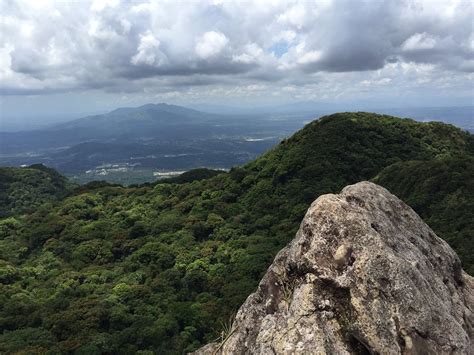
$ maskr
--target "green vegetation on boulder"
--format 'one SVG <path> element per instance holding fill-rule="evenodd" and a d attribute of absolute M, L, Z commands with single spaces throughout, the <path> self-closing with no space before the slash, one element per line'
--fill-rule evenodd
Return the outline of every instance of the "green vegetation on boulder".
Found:
<path fill-rule="evenodd" d="M 16 215 L 0 220 L 0 328 L 5 330 L 0 337 L 0 352 L 34 352 L 47 348 L 66 353 L 131 353 L 148 350 L 158 353 L 180 353 L 193 350 L 216 339 L 222 325 L 253 290 L 278 251 L 292 239 L 310 203 L 321 194 L 338 192 L 344 186 L 363 180 L 374 179 L 412 205 L 441 237 L 445 238 L 461 256 L 466 270 L 473 270 L 472 252 L 462 252 L 472 235 L 472 213 L 463 209 L 472 206 L 472 159 L 474 155 L 474 137 L 452 126 L 439 123 L 424 123 L 367 113 L 342 113 L 325 117 L 312 123 L 255 161 L 210 178 L 179 184 L 160 184 L 125 188 L 108 184 L 92 184 L 81 188 L 57 204 L 40 206 L 32 215 Z M 425 185 L 419 182 L 439 173 L 440 177 Z M 439 186 L 453 180 L 454 187 Z M 450 206 L 463 206 L 456 212 Z"/>

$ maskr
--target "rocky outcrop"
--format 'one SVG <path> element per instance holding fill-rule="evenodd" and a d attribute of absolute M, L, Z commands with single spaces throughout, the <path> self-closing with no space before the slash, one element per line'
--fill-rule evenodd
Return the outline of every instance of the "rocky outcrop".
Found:
<path fill-rule="evenodd" d="M 462 271 L 459 259 L 452 249 L 431 230 L 411 208 L 380 186 L 366 181 L 347 187 L 338 195 L 325 195 L 318 198 L 309 209 L 294 240 L 278 254 L 254 293 L 250 295 L 238 312 L 231 328 L 220 343 L 212 343 L 198 350 L 196 354 L 451 354 L 472 354 L 474 343 L 474 279 Z"/>

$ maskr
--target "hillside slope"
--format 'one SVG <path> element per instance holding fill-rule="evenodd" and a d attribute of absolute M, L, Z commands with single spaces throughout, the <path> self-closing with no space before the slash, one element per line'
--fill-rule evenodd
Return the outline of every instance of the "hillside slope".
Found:
<path fill-rule="evenodd" d="M 343 113 L 329 116 L 311 123 L 299 132 L 253 162 L 211 178 L 184 184 L 160 184 L 131 188 L 108 186 L 80 190 L 53 208 L 43 208 L 29 216 L 10 218 L 0 222 L 0 276 L 0 328 L 7 330 L 0 337 L 0 352 L 52 350 L 65 352 L 106 353 L 131 353 L 141 350 L 152 350 L 161 353 L 180 353 L 193 350 L 215 339 L 231 313 L 236 310 L 253 290 L 278 251 L 293 237 L 308 206 L 319 195 L 338 191 L 346 185 L 374 178 L 385 168 L 394 164 L 413 160 L 433 162 L 443 159 L 462 159 L 474 156 L 474 137 L 454 127 L 439 123 L 423 123 L 366 113 Z M 460 226 L 457 220 L 443 224 L 443 233 L 455 238 Z M 463 260 L 467 269 L 472 267 L 468 258 Z M 428 209 L 424 218 L 431 218 Z"/>
<path fill-rule="evenodd" d="M 41 165 L 33 165 L 25 168 L 0 168 L 0 218 L 11 215 L 32 212 L 38 207 L 46 202 L 58 200 L 63 198 L 72 190 L 73 186 L 65 177 L 59 174 L 54 170 Z"/>
<path fill-rule="evenodd" d="M 407 203 L 440 235 L 455 249 L 462 260 L 467 272 L 474 276 L 474 158 L 470 156 L 426 161 L 412 161 L 396 163 L 382 170 L 373 181 L 384 186 Z"/>

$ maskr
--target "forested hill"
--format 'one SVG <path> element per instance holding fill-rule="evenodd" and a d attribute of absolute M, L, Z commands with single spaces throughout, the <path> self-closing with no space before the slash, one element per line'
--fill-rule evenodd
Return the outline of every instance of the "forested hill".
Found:
<path fill-rule="evenodd" d="M 373 180 L 388 188 L 393 193 L 410 205 L 438 235 L 443 237 L 457 253 L 462 260 L 466 271 L 474 276 L 474 158 L 471 156 L 447 158 L 429 161 L 411 161 L 394 164 L 386 168 Z"/>
<path fill-rule="evenodd" d="M 54 170 L 46 167 L 43 165 L 38 164 L 23 168 L 0 168 L 0 218 L 15 214 L 19 214 L 33 211 L 42 204 L 64 198 L 72 189 L 74 185 L 68 181 L 65 177 L 59 174 Z"/>
<path fill-rule="evenodd" d="M 439 123 L 424 123 L 367 113 L 342 113 L 325 117 L 312 123 L 253 162 L 207 179 L 180 184 L 161 184 L 129 188 L 97 184 L 81 189 L 53 206 L 47 204 L 30 215 L 4 218 L 0 224 L 0 328 L 6 330 L 0 337 L 0 352 L 40 353 L 46 351 L 88 353 L 133 353 L 140 350 L 176 354 L 191 350 L 216 339 L 231 315 L 252 291 L 277 252 L 293 237 L 309 204 L 320 194 L 339 191 L 344 186 L 363 180 L 375 179 L 412 205 L 440 236 L 447 239 L 461 256 L 467 271 L 474 273 L 473 259 L 464 250 L 473 250 L 471 209 L 464 209 L 472 205 L 473 136 L 452 126 Z"/>

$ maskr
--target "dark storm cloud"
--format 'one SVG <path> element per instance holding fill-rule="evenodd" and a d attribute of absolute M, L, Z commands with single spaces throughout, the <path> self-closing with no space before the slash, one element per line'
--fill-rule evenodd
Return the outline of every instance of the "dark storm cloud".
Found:
<path fill-rule="evenodd" d="M 413 1 L 338 1 L 336 6 L 332 6 L 318 24 L 307 32 L 307 48 L 320 51 L 320 56 L 312 62 L 299 59 L 305 72 L 325 71 L 334 72 L 364 71 L 381 69 L 389 62 L 403 61 L 419 63 L 432 63 L 448 69 L 459 70 L 473 59 L 472 15 L 473 11 L 471 2 L 467 1 L 450 2 L 430 1 L 421 2 Z"/>

